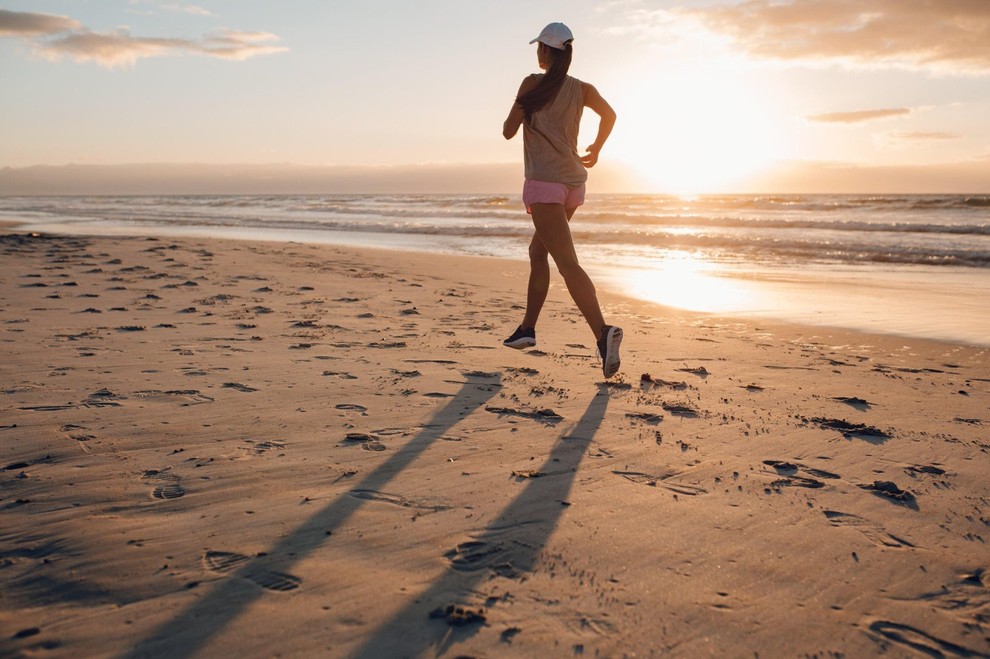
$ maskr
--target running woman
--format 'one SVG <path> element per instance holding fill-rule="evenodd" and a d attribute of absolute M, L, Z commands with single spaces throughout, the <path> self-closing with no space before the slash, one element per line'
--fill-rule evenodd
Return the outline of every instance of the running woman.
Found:
<path fill-rule="evenodd" d="M 595 336 L 605 379 L 613 376 L 620 368 L 619 348 L 622 338 L 622 328 L 605 324 L 592 280 L 579 264 L 568 222 L 584 200 L 587 170 L 597 163 L 599 154 L 615 123 L 616 113 L 592 85 L 568 75 L 572 54 L 573 35 L 567 26 L 560 22 L 548 24 L 530 44 L 537 43 L 537 61 L 545 73 L 529 75 L 522 81 L 515 101 L 503 126 L 503 136 L 509 140 L 523 127 L 525 177 L 523 201 L 536 229 L 529 247 L 530 267 L 526 311 L 521 324 L 502 344 L 519 349 L 536 346 L 535 327 L 548 292 L 550 275 L 548 255 L 552 257 L 573 299 Z M 597 136 L 583 157 L 577 153 L 577 139 L 582 111 L 587 106 L 600 117 Z"/>

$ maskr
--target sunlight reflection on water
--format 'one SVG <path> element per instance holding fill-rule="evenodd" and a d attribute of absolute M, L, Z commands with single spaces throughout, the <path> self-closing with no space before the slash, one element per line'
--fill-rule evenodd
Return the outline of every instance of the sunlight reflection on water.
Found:
<path fill-rule="evenodd" d="M 766 306 L 762 298 L 766 293 L 746 281 L 729 277 L 719 273 L 718 266 L 687 252 L 672 252 L 664 260 L 656 262 L 652 269 L 628 269 L 620 275 L 621 287 L 634 297 L 651 301 L 664 305 L 695 311 L 722 313 L 743 311 Z"/>
<path fill-rule="evenodd" d="M 595 282 L 634 298 L 690 311 L 740 317 L 760 317 L 798 323 L 938 339 L 990 346 L 990 308 L 984 301 L 990 298 L 990 280 L 981 269 L 932 267 L 924 269 L 889 266 L 884 268 L 856 265 L 806 264 L 798 268 L 714 263 L 691 253 L 669 251 L 649 267 L 618 266 L 592 267 Z"/>

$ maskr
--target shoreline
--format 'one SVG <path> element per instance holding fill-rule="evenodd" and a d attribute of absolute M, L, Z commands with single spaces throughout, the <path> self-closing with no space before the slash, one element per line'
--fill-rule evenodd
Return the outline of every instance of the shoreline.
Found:
<path fill-rule="evenodd" d="M 695 314 L 601 292 L 604 312 L 625 330 L 620 375 L 604 384 L 589 332 L 556 276 L 540 323 L 538 350 L 512 351 L 499 344 L 518 318 L 526 271 L 524 262 L 300 244 L 189 238 L 107 238 L 8 234 L 0 238 L 0 378 L 0 462 L 2 654 L 20 655 L 52 650 L 73 656 L 126 657 L 236 654 L 245 656 L 558 655 L 866 654 L 952 648 L 988 655 L 986 543 L 990 538 L 989 349 L 973 346 Z"/>
<path fill-rule="evenodd" d="M 611 289 L 611 293 L 664 307 L 754 322 L 779 322 L 831 329 L 990 347 L 990 308 L 982 304 L 983 294 L 990 295 L 990 283 L 971 268 L 922 270 L 914 268 L 846 265 L 836 268 L 819 263 L 810 270 L 793 266 L 781 268 L 759 265 L 729 267 L 681 260 L 662 262 L 656 269 L 618 268 L 582 258 L 594 281 Z M 442 248 L 444 237 L 400 233 L 390 234 L 342 231 L 260 229 L 224 227 L 109 226 L 104 228 L 0 219 L 0 227 L 16 231 L 37 231 L 59 235 L 220 239 L 253 242 L 296 243 L 438 255 L 504 259 L 524 264 L 525 248 L 520 246 L 520 256 L 465 254 L 455 238 L 447 248 Z M 579 255 L 592 247 L 578 244 Z"/>

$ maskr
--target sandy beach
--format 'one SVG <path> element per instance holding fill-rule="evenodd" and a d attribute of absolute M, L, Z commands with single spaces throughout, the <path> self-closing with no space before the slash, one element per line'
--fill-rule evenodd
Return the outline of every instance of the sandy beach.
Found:
<path fill-rule="evenodd" d="M 6 231 L 0 243 L 0 656 L 27 657 L 782 656 L 990 656 L 990 348 L 688 313 L 598 291 L 608 320 L 625 328 L 621 375 L 604 383 L 591 337 L 556 273 L 534 351 L 512 351 L 499 344 L 521 318 L 526 269 L 524 262 L 315 245 L 210 239 L 35 236 Z"/>

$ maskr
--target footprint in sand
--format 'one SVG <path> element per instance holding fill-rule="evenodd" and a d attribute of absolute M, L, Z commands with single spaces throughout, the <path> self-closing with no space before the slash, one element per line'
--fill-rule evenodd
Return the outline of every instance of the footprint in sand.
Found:
<path fill-rule="evenodd" d="M 986 621 L 987 609 L 990 604 L 990 572 L 981 567 L 974 570 L 967 570 L 959 574 L 957 580 L 949 584 L 944 584 L 937 590 L 923 594 L 916 598 L 905 599 L 927 606 L 931 605 L 941 609 L 967 626 L 974 629 L 981 628 Z"/>
<path fill-rule="evenodd" d="M 358 404 L 354 404 L 344 403 L 335 405 L 335 409 L 347 411 L 355 411 L 363 413 L 366 412 L 367 408 Z"/>
<path fill-rule="evenodd" d="M 367 347 L 372 348 L 386 349 L 397 348 L 403 348 L 407 347 L 406 342 L 402 341 L 381 341 L 367 344 Z"/>
<path fill-rule="evenodd" d="M 663 416 L 660 414 L 644 412 L 633 413 L 631 412 L 624 415 L 628 418 L 636 419 L 644 421 L 648 424 L 655 425 L 659 423 L 663 420 Z"/>
<path fill-rule="evenodd" d="M 157 499 L 169 500 L 179 498 L 185 495 L 185 490 L 177 482 L 172 484 L 164 485 L 155 488 L 152 493 L 152 496 Z"/>
<path fill-rule="evenodd" d="M 400 495 L 392 494 L 370 489 L 355 489 L 348 492 L 352 497 L 366 500 L 387 503 L 405 508 L 410 508 L 430 512 L 436 512 L 450 509 L 447 505 L 425 501 L 417 501 Z"/>
<path fill-rule="evenodd" d="M 134 397 L 154 400 L 160 402 L 176 402 L 183 406 L 214 402 L 213 398 L 205 395 L 196 390 L 143 390 L 134 392 Z"/>
<path fill-rule="evenodd" d="M 509 565 L 509 551 L 503 543 L 495 541 L 491 542 L 481 541 L 468 541 L 461 544 L 445 553 L 454 569 L 463 572 L 472 572 L 501 565 Z"/>
<path fill-rule="evenodd" d="M 551 409 L 524 410 L 512 408 L 493 406 L 486 406 L 485 410 L 499 416 L 514 416 L 532 419 L 549 424 L 554 424 L 563 420 L 563 417 Z"/>
<path fill-rule="evenodd" d="M 946 470 L 934 465 L 913 465 L 905 467 L 905 471 L 911 475 L 916 477 L 922 474 L 942 476 L 946 474 Z"/>
<path fill-rule="evenodd" d="M 91 453 L 91 449 L 85 443 L 97 438 L 95 436 L 85 432 L 88 428 L 74 424 L 65 424 L 59 429 L 63 432 L 71 439 L 77 442 L 77 446 L 85 453 Z"/>
<path fill-rule="evenodd" d="M 224 388 L 228 388 L 236 390 L 242 392 L 252 392 L 259 391 L 255 388 L 253 388 L 243 384 L 234 382 L 229 382 L 222 385 Z"/>
<path fill-rule="evenodd" d="M 116 401 L 123 399 L 119 395 L 105 388 L 90 394 L 81 404 L 82 407 L 92 408 L 97 407 L 120 407 L 122 404 Z"/>
<path fill-rule="evenodd" d="M 153 470 L 144 471 L 143 478 L 146 480 L 159 482 L 151 492 L 151 496 L 156 499 L 163 500 L 170 500 L 179 498 L 185 495 L 185 489 L 179 484 L 180 478 L 168 470 Z"/>
<path fill-rule="evenodd" d="M 338 371 L 328 371 L 323 371 L 322 375 L 326 377 L 336 377 L 340 379 L 352 380 L 358 378 L 350 373 Z"/>
<path fill-rule="evenodd" d="M 255 450 L 258 452 L 264 452 L 274 450 L 280 450 L 285 448 L 285 444 L 281 442 L 275 441 L 265 441 L 255 445 Z"/>
<path fill-rule="evenodd" d="M 989 655 L 979 651 L 970 649 L 934 636 L 923 630 L 905 624 L 882 620 L 878 620 L 869 625 L 870 632 L 898 645 L 903 646 L 930 657 L 985 657 Z"/>
<path fill-rule="evenodd" d="M 386 446 L 378 440 L 377 436 L 361 433 L 347 433 L 344 439 L 344 443 L 349 445 L 351 444 L 360 443 L 363 449 L 377 452 L 388 450 Z"/>
<path fill-rule="evenodd" d="M 879 525 L 866 519 L 853 514 L 830 510 L 825 510 L 824 514 L 832 526 L 838 527 L 843 526 L 852 527 L 867 537 L 874 545 L 898 548 L 915 547 L 912 543 L 887 532 Z"/>
<path fill-rule="evenodd" d="M 698 418 L 699 414 L 698 411 L 686 405 L 676 404 L 664 403 L 660 406 L 666 411 L 675 416 L 686 418 Z"/>
<path fill-rule="evenodd" d="M 846 404 L 861 411 L 867 411 L 872 408 L 872 404 L 864 399 L 857 397 L 840 396 L 836 397 L 832 397 L 832 400 Z"/>
<path fill-rule="evenodd" d="M 696 367 L 687 367 L 679 368 L 675 369 L 676 371 L 689 373 L 697 376 L 703 379 L 707 378 L 711 373 L 703 366 L 698 366 Z"/>
<path fill-rule="evenodd" d="M 294 575 L 268 570 L 261 566 L 252 564 L 258 557 L 254 558 L 233 552 L 207 551 L 203 557 L 204 566 L 209 570 L 223 574 L 227 574 L 236 572 L 235 576 L 245 579 L 265 589 L 280 592 L 284 592 L 296 589 L 301 585 L 302 580 Z"/>
<path fill-rule="evenodd" d="M 763 464 L 773 467 L 777 475 L 783 476 L 771 482 L 768 487 L 777 490 L 782 487 L 793 486 L 814 489 L 825 487 L 825 482 L 806 476 L 798 475 L 798 470 L 803 469 L 807 472 L 826 478 L 839 478 L 839 476 L 823 470 L 810 469 L 799 463 L 793 463 L 777 460 L 764 460 Z"/>
<path fill-rule="evenodd" d="M 618 475 L 637 484 L 643 484 L 652 487 L 658 487 L 663 488 L 678 494 L 683 494 L 689 496 L 694 496 L 707 493 L 706 489 L 691 485 L 665 482 L 676 474 L 671 474 L 663 476 L 654 476 L 641 472 L 613 470 L 613 474 Z"/>

